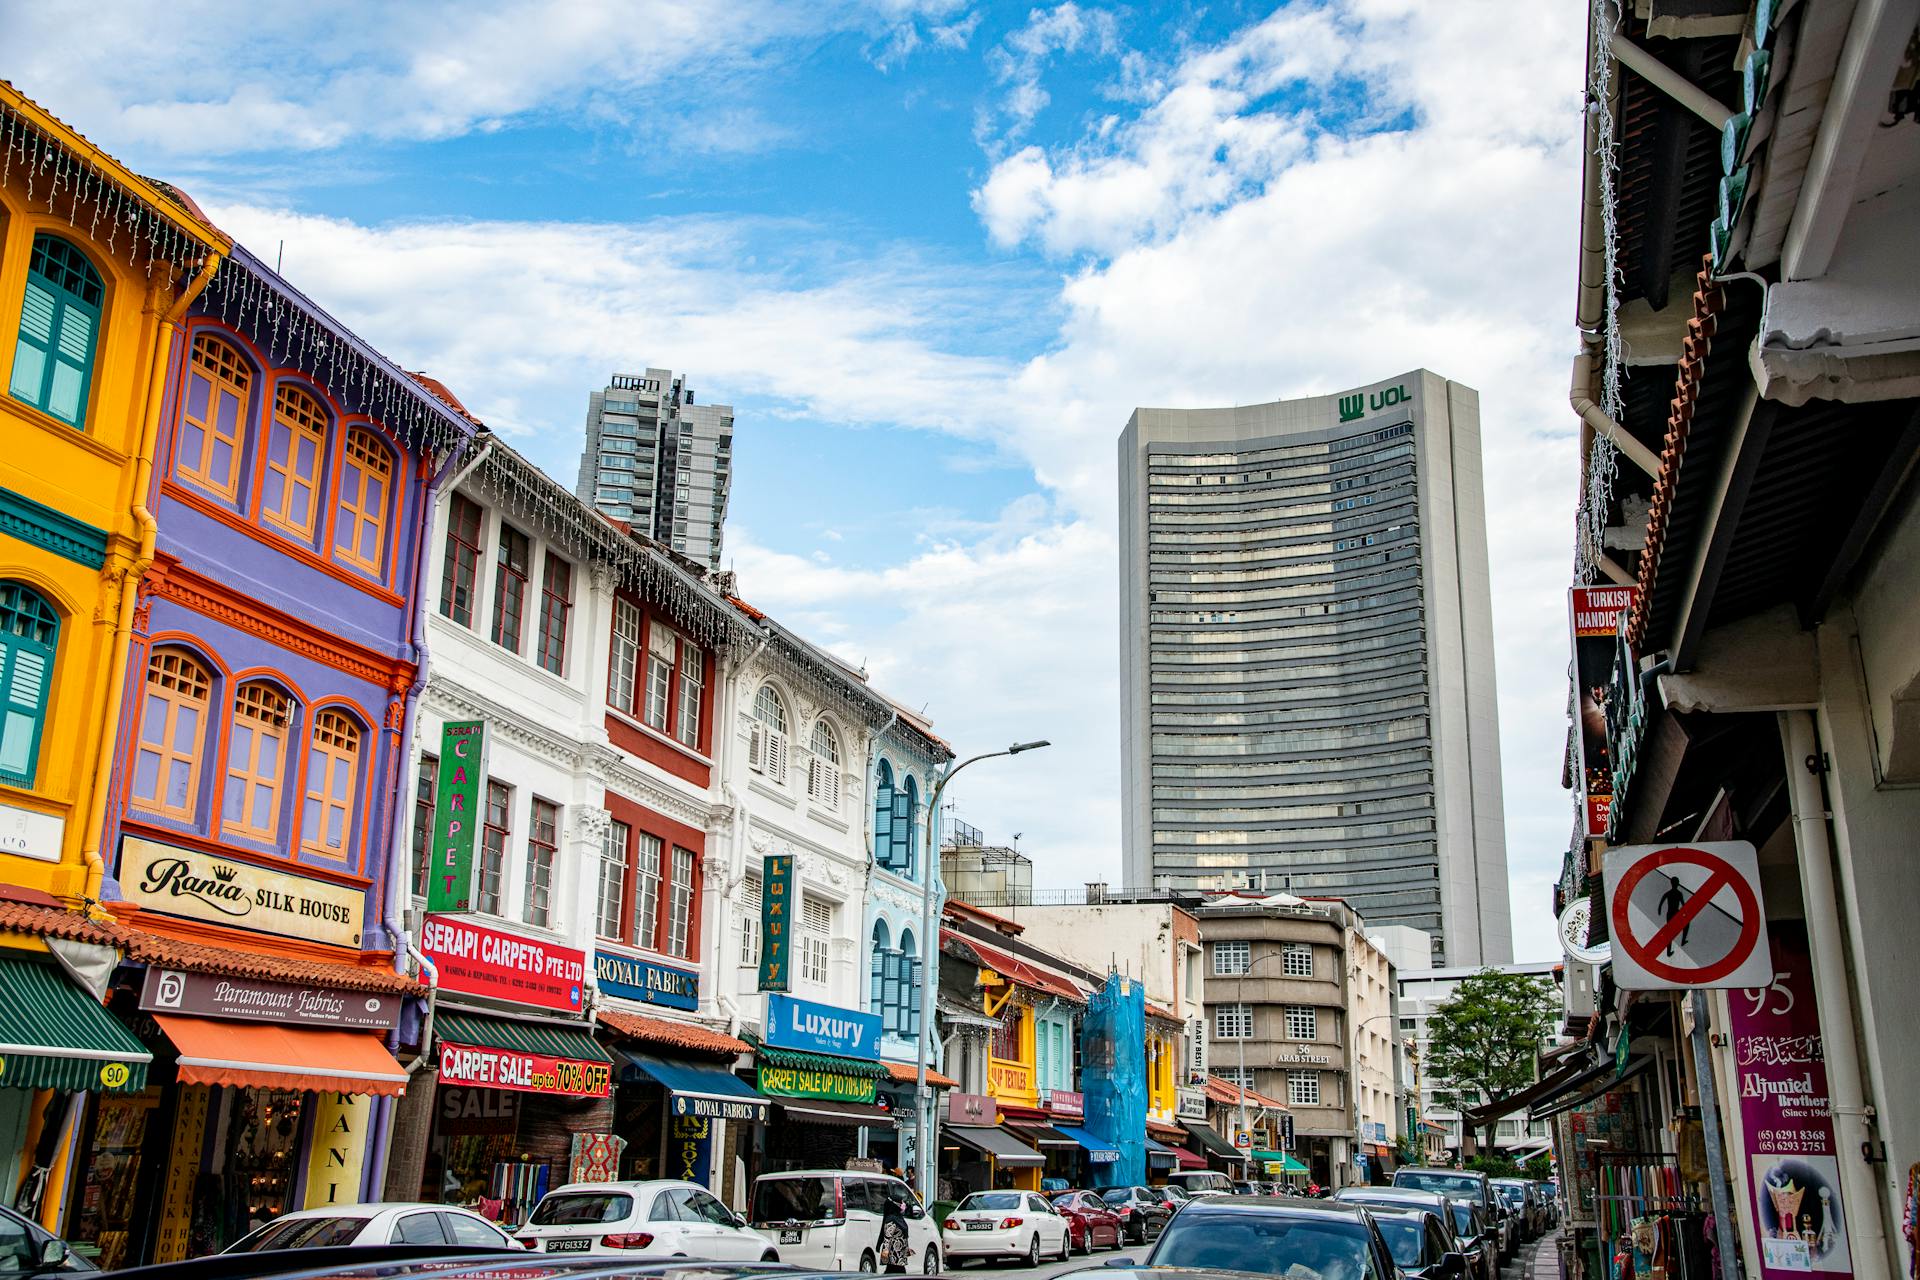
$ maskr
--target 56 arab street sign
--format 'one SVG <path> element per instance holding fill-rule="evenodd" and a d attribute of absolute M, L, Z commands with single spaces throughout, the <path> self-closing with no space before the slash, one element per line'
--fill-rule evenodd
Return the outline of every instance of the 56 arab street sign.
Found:
<path fill-rule="evenodd" d="M 1614 978 L 1624 990 L 1766 987 L 1774 979 L 1754 845 L 1744 841 L 1618 847 L 1606 851 L 1604 867 Z"/>

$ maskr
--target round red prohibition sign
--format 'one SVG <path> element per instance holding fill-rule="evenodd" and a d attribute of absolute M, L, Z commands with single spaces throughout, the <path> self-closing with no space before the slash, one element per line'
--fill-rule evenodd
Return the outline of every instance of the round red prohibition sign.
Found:
<path fill-rule="evenodd" d="M 1708 985 L 1736 971 L 1756 947 L 1761 929 L 1761 907 L 1751 886 L 1727 863 L 1697 849 L 1683 846 L 1664 849 L 1635 863 L 1618 881 L 1610 911 L 1613 935 L 1637 965 L 1653 976 L 1679 985 Z M 1677 862 L 1702 866 L 1709 876 L 1680 909 L 1645 944 L 1632 936 L 1628 928 L 1627 908 L 1634 888 L 1646 874 Z M 1725 957 L 1703 967 L 1685 967 L 1667 963 L 1662 954 L 1667 944 L 1725 888 L 1733 889 L 1742 907 L 1741 933 Z"/>

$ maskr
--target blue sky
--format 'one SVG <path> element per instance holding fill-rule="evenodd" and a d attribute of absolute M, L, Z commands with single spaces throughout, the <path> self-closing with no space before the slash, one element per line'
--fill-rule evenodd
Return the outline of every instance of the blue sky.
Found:
<path fill-rule="evenodd" d="M 1113 442 L 1133 405 L 1246 402 L 1329 391 L 1425 365 L 1480 389 L 1486 445 L 1507 813 L 1518 950 L 1524 959 L 1557 955 L 1543 907 L 1573 816 L 1559 784 L 1575 452 L 1568 408 L 1583 5 L 1503 6 L 1357 0 L 1279 5 L 971 5 L 962 0 L 713 4 L 663 0 L 260 7 L 229 0 L 152 7 L 117 1 L 0 9 L 1 75 L 142 171 L 180 183 L 262 257 L 284 240 L 286 275 L 406 367 L 431 370 L 548 471 L 572 483 L 587 395 L 611 371 L 684 370 L 703 399 L 736 405 L 738 449 L 728 553 L 750 598 L 858 663 L 965 750 L 1043 735 L 1057 744 L 959 787 L 960 814 L 1001 839 L 1021 830 L 1043 885 L 1119 878 Z"/>

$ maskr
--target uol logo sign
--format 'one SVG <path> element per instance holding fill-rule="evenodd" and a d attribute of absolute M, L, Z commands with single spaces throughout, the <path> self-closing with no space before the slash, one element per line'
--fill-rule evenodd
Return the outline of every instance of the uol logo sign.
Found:
<path fill-rule="evenodd" d="M 1343 423 L 1359 419 L 1367 413 L 1393 406 L 1411 403 L 1411 396 L 1402 383 L 1372 393 L 1358 392 L 1339 397 L 1339 421 Z"/>

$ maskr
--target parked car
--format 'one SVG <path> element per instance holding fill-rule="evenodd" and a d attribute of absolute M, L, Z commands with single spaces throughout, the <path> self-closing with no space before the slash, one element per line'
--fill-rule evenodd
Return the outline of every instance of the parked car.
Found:
<path fill-rule="evenodd" d="M 58 1272 L 95 1272 L 98 1267 L 73 1252 L 66 1242 L 41 1228 L 38 1224 L 9 1209 L 0 1206 L 0 1276 L 12 1280 L 16 1277 L 43 1276 Z"/>
<path fill-rule="evenodd" d="M 763 1174 L 755 1180 L 749 1204 L 750 1224 L 776 1246 L 781 1261 L 827 1270 L 875 1272 L 881 1268 L 881 1234 L 890 1203 L 907 1233 L 908 1253 L 907 1269 L 930 1274 L 939 1270 L 944 1252 L 939 1230 L 912 1190 L 901 1180 L 887 1175 L 833 1170 L 812 1170 Z"/>
<path fill-rule="evenodd" d="M 1122 1242 L 1122 1220 L 1095 1193 L 1082 1190 L 1068 1190 L 1053 1193 L 1049 1198 L 1055 1209 L 1067 1221 L 1071 1246 L 1084 1254 L 1091 1253 L 1095 1248 L 1118 1247 Z"/>
<path fill-rule="evenodd" d="M 479 1249 L 511 1249 L 519 1253 L 525 1246 L 493 1222 L 470 1210 L 448 1205 L 408 1202 L 387 1202 L 333 1206 L 287 1212 L 240 1238 L 221 1252 L 239 1254 L 276 1250 L 399 1244 L 449 1245 Z"/>
<path fill-rule="evenodd" d="M 1124 1186 L 1102 1189 L 1101 1199 L 1121 1218 L 1125 1238 L 1134 1243 L 1143 1244 L 1159 1235 L 1173 1215 L 1173 1210 L 1152 1188 L 1141 1186 Z"/>
<path fill-rule="evenodd" d="M 1183 1189 L 1173 1185 L 1148 1186 L 1146 1190 L 1156 1195 L 1171 1212 L 1176 1212 L 1193 1198 Z"/>
<path fill-rule="evenodd" d="M 1029 1266 L 1037 1266 L 1044 1256 L 1067 1260 L 1070 1249 L 1067 1220 L 1040 1193 L 1015 1190 L 973 1192 L 957 1204 L 942 1224 L 942 1240 L 947 1258 L 953 1263 L 968 1257 L 995 1257 L 1022 1260 Z"/>
<path fill-rule="evenodd" d="M 1499 1242 L 1499 1256 L 1503 1261 L 1517 1251 L 1518 1229 L 1510 1212 L 1494 1191 L 1487 1175 L 1481 1171 L 1431 1166 L 1401 1167 L 1395 1171 L 1393 1184 L 1440 1192 L 1453 1198 L 1470 1200 L 1479 1205 L 1486 1219 L 1495 1229 Z"/>
<path fill-rule="evenodd" d="M 1184 1209 L 1169 1225 L 1142 1264 L 1145 1268 L 1177 1268 L 1287 1276 L 1296 1265 L 1324 1280 L 1354 1280 L 1396 1276 L 1392 1256 L 1367 1210 L 1355 1204 L 1301 1198 L 1207 1197 Z"/>
<path fill-rule="evenodd" d="M 1335 1200 L 1393 1209 L 1418 1208 L 1433 1212 L 1446 1224 L 1458 1250 L 1466 1254 L 1469 1260 L 1469 1280 L 1498 1280 L 1499 1258 L 1497 1234 L 1487 1228 L 1478 1206 L 1470 1201 L 1454 1199 L 1441 1192 L 1399 1186 L 1385 1187 L 1364 1186 L 1344 1188 L 1336 1193 Z"/>
<path fill-rule="evenodd" d="M 1429 1208 L 1411 1206 L 1401 1208 L 1373 1205 L 1367 1209 L 1401 1272 L 1411 1280 L 1465 1280 L 1471 1268 L 1471 1259 L 1458 1246 L 1451 1229 Z"/>
<path fill-rule="evenodd" d="M 1501 1178 L 1492 1180 L 1492 1186 L 1496 1194 L 1516 1216 L 1521 1240 L 1530 1240 L 1544 1233 L 1546 1227 L 1543 1213 L 1528 1181 L 1520 1178 Z"/>
<path fill-rule="evenodd" d="M 779 1261 L 779 1252 L 771 1242 L 696 1183 L 662 1180 L 569 1184 L 548 1192 L 536 1205 L 516 1236 L 525 1246 L 544 1253 L 687 1258 L 709 1260 Z"/>
<path fill-rule="evenodd" d="M 1168 1174 L 1168 1185 L 1179 1187 L 1192 1197 L 1208 1194 L 1232 1194 L 1232 1181 L 1226 1174 L 1211 1170 L 1179 1170 Z"/>

